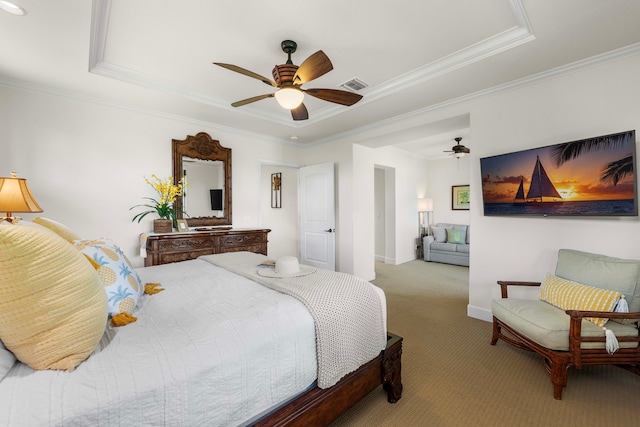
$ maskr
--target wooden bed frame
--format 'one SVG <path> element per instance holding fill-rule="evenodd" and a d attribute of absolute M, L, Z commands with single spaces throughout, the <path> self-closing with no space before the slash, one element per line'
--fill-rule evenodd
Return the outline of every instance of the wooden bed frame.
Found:
<path fill-rule="evenodd" d="M 387 393 L 389 403 L 395 403 L 400 399 L 402 394 L 401 371 L 402 337 L 388 332 L 386 349 L 381 352 L 377 357 L 343 378 L 333 387 L 326 389 L 314 388 L 282 407 L 262 418 L 253 425 L 258 427 L 273 426 L 325 426 L 329 424 L 375 389 L 382 384 L 384 389 Z"/>

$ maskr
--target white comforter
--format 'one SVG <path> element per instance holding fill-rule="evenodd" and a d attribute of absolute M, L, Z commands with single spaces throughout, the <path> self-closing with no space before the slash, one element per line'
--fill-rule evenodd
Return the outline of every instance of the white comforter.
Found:
<path fill-rule="evenodd" d="M 107 329 L 98 349 L 73 372 L 35 371 L 20 363 L 16 364 L 0 383 L 0 426 L 31 426 L 46 425 L 83 426 L 230 426 L 242 424 L 256 415 L 305 390 L 316 378 L 316 346 L 313 319 L 301 302 L 201 260 L 138 269 L 144 283 L 159 282 L 167 289 L 156 295 L 142 297 L 136 312 L 137 322 L 124 327 Z"/>

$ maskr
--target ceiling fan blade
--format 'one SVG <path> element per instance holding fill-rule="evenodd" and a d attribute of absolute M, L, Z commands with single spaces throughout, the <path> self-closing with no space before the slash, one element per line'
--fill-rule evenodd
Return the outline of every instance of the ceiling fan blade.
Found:
<path fill-rule="evenodd" d="M 312 96 L 326 101 L 335 103 L 347 106 L 350 106 L 356 103 L 361 99 L 362 99 L 362 95 L 347 91 L 332 89 L 305 89 L 304 92 Z"/>
<path fill-rule="evenodd" d="M 466 147 L 463 146 L 461 150 L 461 152 L 468 153 L 470 153 L 470 149 Z"/>
<path fill-rule="evenodd" d="M 299 121 L 297 120 L 307 120 L 308 118 L 308 112 L 304 104 L 302 102 L 299 106 L 294 109 L 290 110 L 293 118 L 293 120 Z"/>
<path fill-rule="evenodd" d="M 324 52 L 320 50 L 308 57 L 299 67 L 294 76 L 293 82 L 297 85 L 300 85 L 313 80 L 327 73 L 333 69 L 333 66 L 331 62 Z"/>
<path fill-rule="evenodd" d="M 231 104 L 234 107 L 238 107 L 264 99 L 269 98 L 274 96 L 273 92 L 270 94 L 266 94 L 253 97 L 238 101 Z"/>
<path fill-rule="evenodd" d="M 217 65 L 224 68 L 228 69 L 253 78 L 260 80 L 266 84 L 277 88 L 277 84 L 270 79 L 235 65 L 223 63 L 214 62 L 213 64 Z"/>

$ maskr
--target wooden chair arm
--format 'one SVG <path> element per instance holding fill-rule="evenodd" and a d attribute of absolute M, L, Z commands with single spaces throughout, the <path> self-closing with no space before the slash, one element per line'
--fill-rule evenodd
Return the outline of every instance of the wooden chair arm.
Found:
<path fill-rule="evenodd" d="M 540 286 L 541 282 L 514 281 L 513 281 L 500 281 L 496 282 L 501 286 L 501 294 L 502 298 L 508 298 L 508 294 L 507 287 L 511 285 L 512 286 Z"/>
<path fill-rule="evenodd" d="M 611 312 L 595 311 L 573 310 L 566 310 L 566 312 L 570 317 L 580 319 L 587 317 L 603 318 L 616 319 L 632 320 L 637 321 L 640 319 L 640 312 Z"/>
<path fill-rule="evenodd" d="M 582 343 L 593 342 L 605 342 L 606 339 L 604 335 L 600 337 L 583 337 L 581 333 L 582 319 L 585 317 L 591 317 L 615 319 L 622 319 L 633 320 L 637 322 L 640 317 L 640 312 L 630 312 L 626 313 L 612 312 L 589 311 L 579 310 L 565 310 L 570 317 L 570 328 L 569 332 L 570 342 L 570 350 L 576 358 L 574 361 L 577 367 L 581 365 L 580 357 L 582 349 L 581 347 Z M 640 336 L 630 336 L 628 337 L 617 337 L 619 342 L 640 342 Z"/>

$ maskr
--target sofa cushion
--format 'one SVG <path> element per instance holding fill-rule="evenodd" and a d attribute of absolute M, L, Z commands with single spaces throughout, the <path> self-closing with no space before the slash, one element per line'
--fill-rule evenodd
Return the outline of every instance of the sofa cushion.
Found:
<path fill-rule="evenodd" d="M 558 254 L 558 258 L 555 275 L 560 277 L 587 285 L 622 292 L 629 306 L 629 311 L 634 312 L 640 311 L 640 287 L 638 283 L 640 272 L 640 261 L 622 259 L 568 249 L 561 249 Z"/>
<path fill-rule="evenodd" d="M 569 351 L 569 340 L 570 318 L 564 311 L 544 301 L 512 298 L 501 298 L 492 301 L 492 310 L 493 316 L 542 346 L 554 350 Z M 638 336 L 638 330 L 634 325 L 611 322 L 607 326 L 617 337 Z M 604 330 L 588 320 L 583 320 L 581 331 L 582 337 L 604 337 Z M 582 343 L 581 348 L 605 348 L 605 342 L 592 342 L 590 343 Z M 637 342 L 620 342 L 620 348 L 637 348 Z"/>
<path fill-rule="evenodd" d="M 445 243 L 433 242 L 430 247 L 431 251 L 446 252 L 456 252 L 456 246 L 459 246 L 458 245 L 451 243 Z"/>
<path fill-rule="evenodd" d="M 460 253 L 470 254 L 469 253 L 470 245 L 466 244 L 458 244 L 460 245 L 456 245 L 456 251 Z"/>
<path fill-rule="evenodd" d="M 441 223 L 434 224 L 438 227 L 443 227 L 441 228 L 456 230 L 460 230 L 464 231 L 465 235 L 465 240 L 461 243 L 468 243 L 466 234 L 468 231 L 469 226 L 465 224 L 442 223 Z"/>
<path fill-rule="evenodd" d="M 462 244 L 464 244 L 466 240 L 466 231 L 464 230 L 446 229 L 447 235 L 447 243 Z"/>
<path fill-rule="evenodd" d="M 443 243 L 447 241 L 447 236 L 446 229 L 443 227 L 432 226 L 431 228 L 435 242 L 439 243 Z"/>
<path fill-rule="evenodd" d="M 588 286 L 552 275 L 547 275 L 540 289 L 540 299 L 564 310 L 574 310 L 601 311 L 612 312 L 623 293 L 616 291 L 612 291 L 596 287 Z M 607 318 L 597 318 L 591 317 L 586 319 L 603 328 L 609 319 Z"/>

